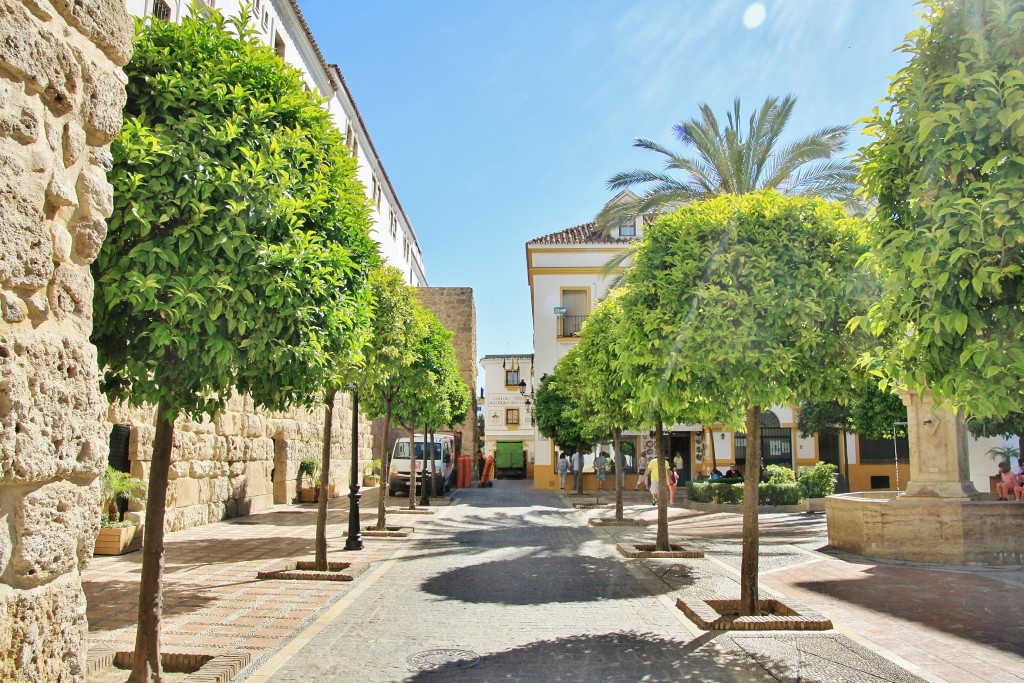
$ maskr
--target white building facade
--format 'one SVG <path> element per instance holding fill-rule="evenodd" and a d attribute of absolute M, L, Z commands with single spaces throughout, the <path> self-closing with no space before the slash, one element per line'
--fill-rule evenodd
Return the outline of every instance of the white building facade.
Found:
<path fill-rule="evenodd" d="M 499 443 L 518 443 L 526 453 L 527 478 L 531 477 L 537 452 L 536 434 L 531 389 L 535 384 L 533 354 L 487 355 L 479 361 L 484 373 L 484 383 L 485 401 L 483 406 L 484 426 L 483 453 L 487 456 L 495 456 Z"/>
<path fill-rule="evenodd" d="M 403 272 L 408 283 L 422 288 L 428 285 L 420 247 L 410 221 L 401 204 L 374 146 L 360 113 L 339 68 L 326 62 L 295 0 L 251 0 L 250 21 L 264 42 L 286 62 L 300 71 L 308 87 L 327 98 L 326 106 L 331 113 L 336 126 L 345 136 L 346 142 L 358 160 L 358 176 L 374 205 L 371 235 L 378 244 L 380 253 L 388 263 Z M 126 8 L 131 15 L 176 22 L 189 8 L 192 0 L 126 0 Z M 200 3 L 214 8 L 228 16 L 238 15 L 243 4 L 237 0 L 206 0 Z"/>

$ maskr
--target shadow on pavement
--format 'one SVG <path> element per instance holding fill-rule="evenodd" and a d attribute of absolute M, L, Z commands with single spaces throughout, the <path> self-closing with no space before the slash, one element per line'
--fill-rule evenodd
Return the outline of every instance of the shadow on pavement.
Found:
<path fill-rule="evenodd" d="M 408 683 L 452 681 L 470 681 L 486 683 L 501 681 L 563 681 L 587 683 L 595 681 L 734 681 L 739 682 L 775 680 L 759 672 L 748 671 L 757 668 L 744 653 L 714 650 L 709 637 L 686 644 L 643 633 L 621 632 L 607 634 L 574 636 L 548 641 L 540 641 L 502 652 L 484 654 L 479 665 L 466 669 L 435 669 L 423 671 L 405 679 Z"/>
<path fill-rule="evenodd" d="M 106 579 L 99 581 L 82 581 L 88 604 L 91 606 L 100 605 L 89 610 L 89 631 L 93 634 L 116 630 L 127 626 L 136 624 L 138 607 L 138 583 Z M 217 596 L 208 594 L 194 586 L 165 584 L 163 588 L 163 604 L 162 615 L 164 620 L 177 616 L 196 612 L 217 600 Z"/>
<path fill-rule="evenodd" d="M 535 552 L 513 559 L 482 563 L 442 572 L 422 582 L 421 590 L 440 597 L 471 603 L 490 603 L 508 605 L 538 605 L 569 602 L 586 603 L 598 601 L 647 597 L 650 593 L 629 575 L 623 562 L 615 558 L 577 557 L 568 563 L 565 556 L 545 556 Z M 682 584 L 676 588 L 692 584 L 692 579 L 680 577 Z"/>

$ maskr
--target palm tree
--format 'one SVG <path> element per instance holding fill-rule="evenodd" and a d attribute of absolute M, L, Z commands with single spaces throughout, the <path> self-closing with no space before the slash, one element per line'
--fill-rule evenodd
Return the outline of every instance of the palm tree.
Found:
<path fill-rule="evenodd" d="M 641 195 L 608 204 L 595 219 L 597 230 L 606 236 L 625 222 L 642 215 L 665 213 L 687 203 L 711 198 L 723 194 L 742 194 L 764 189 L 775 189 L 786 195 L 816 196 L 831 200 L 850 202 L 855 188 L 856 168 L 849 159 L 835 156 L 841 152 L 849 132 L 849 126 L 835 126 L 824 128 L 793 142 L 783 143 L 781 139 L 796 102 L 796 96 L 788 95 L 781 100 L 770 96 L 749 120 L 745 138 L 741 129 L 740 99 L 735 100 L 724 129 L 707 103 L 697 105 L 701 116 L 674 124 L 673 130 L 680 143 L 694 150 L 695 156 L 680 155 L 649 139 L 637 137 L 633 146 L 657 152 L 665 157 L 664 171 L 659 172 L 639 169 L 617 173 L 608 182 L 609 189 L 620 190 L 643 185 L 647 186 Z M 629 255 L 622 255 L 615 265 L 620 265 Z M 682 172 L 682 179 L 672 175 L 674 171 Z"/>

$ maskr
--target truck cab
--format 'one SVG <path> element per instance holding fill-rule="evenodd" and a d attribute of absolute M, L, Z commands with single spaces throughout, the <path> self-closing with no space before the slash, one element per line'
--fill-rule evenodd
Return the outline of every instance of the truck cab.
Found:
<path fill-rule="evenodd" d="M 388 490 L 390 495 L 395 496 L 400 491 L 409 492 L 410 465 L 411 461 L 417 472 L 417 493 L 422 485 L 422 469 L 424 455 L 427 449 L 427 440 L 423 434 L 416 434 L 414 440 L 411 459 L 410 454 L 410 445 L 408 437 L 401 439 L 394 444 L 388 476 Z M 435 480 L 437 485 L 435 490 L 446 492 L 452 488 L 455 469 L 455 440 L 452 435 L 442 434 L 434 434 L 433 453 Z M 427 468 L 429 474 L 431 467 L 428 461 Z"/>

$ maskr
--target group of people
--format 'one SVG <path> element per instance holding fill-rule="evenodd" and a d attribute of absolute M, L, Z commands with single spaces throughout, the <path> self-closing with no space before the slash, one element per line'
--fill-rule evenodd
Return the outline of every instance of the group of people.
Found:
<path fill-rule="evenodd" d="M 696 480 L 705 481 L 705 480 L 716 481 L 723 479 L 737 479 L 742 480 L 743 476 L 742 472 L 734 466 L 728 469 L 724 475 L 716 468 L 712 469 L 709 475 L 702 471 L 696 476 Z"/>
<path fill-rule="evenodd" d="M 638 478 L 634 490 L 646 489 L 650 492 L 653 506 L 657 504 L 659 491 L 660 474 L 656 458 L 648 459 L 645 454 L 641 454 L 637 464 Z M 678 485 L 682 477 L 684 462 L 680 453 L 677 451 L 666 469 L 666 484 L 669 491 L 669 504 L 674 506 L 674 500 Z"/>
<path fill-rule="evenodd" d="M 1024 457 L 1018 458 L 1018 465 L 1021 469 L 1021 473 L 1016 473 L 1012 472 L 1008 461 L 1003 461 L 999 463 L 997 476 L 1000 476 L 1000 481 L 996 483 L 996 489 L 998 500 L 1003 501 L 1009 501 L 1011 498 L 1017 501 L 1024 501 Z"/>
<path fill-rule="evenodd" d="M 577 451 L 570 456 L 563 451 L 556 463 L 556 471 L 559 477 L 560 490 L 565 491 L 566 480 L 569 474 L 573 474 L 573 489 L 578 490 L 582 475 L 583 455 Z M 599 489 L 603 488 L 603 482 L 606 481 L 610 462 L 608 452 L 602 451 L 595 457 L 593 465 Z"/>

